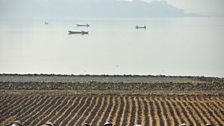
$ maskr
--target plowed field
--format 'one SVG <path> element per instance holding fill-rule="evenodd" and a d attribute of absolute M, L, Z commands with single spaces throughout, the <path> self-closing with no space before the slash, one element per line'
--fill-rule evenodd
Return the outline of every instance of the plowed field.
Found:
<path fill-rule="evenodd" d="M 143 126 L 169 126 L 180 125 L 184 120 L 187 125 L 205 125 L 207 122 L 217 126 L 223 126 L 224 122 L 224 96 L 215 96 L 193 95 L 169 95 L 165 96 L 159 95 L 112 95 L 108 94 L 100 95 L 96 95 L 66 94 L 57 94 L 53 95 L 39 94 L 0 94 L 0 122 L 3 126 L 9 120 L 20 119 L 24 126 L 39 126 L 47 121 L 51 121 L 58 126 L 82 126 L 87 122 L 93 126 L 102 126 L 105 122 L 110 121 L 117 126 L 133 126 L 140 123 Z"/>

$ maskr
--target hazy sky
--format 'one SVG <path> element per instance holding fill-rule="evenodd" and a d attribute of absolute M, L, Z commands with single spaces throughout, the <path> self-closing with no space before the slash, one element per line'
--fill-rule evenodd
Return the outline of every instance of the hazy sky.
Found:
<path fill-rule="evenodd" d="M 220 14 L 224 15 L 224 0 L 165 0 L 169 3 L 175 6 L 183 9 L 187 12 L 197 13 L 210 14 Z M 149 2 L 154 1 L 152 0 L 143 0 Z"/>
<path fill-rule="evenodd" d="M 102 5 L 99 3 L 105 3 L 109 4 L 113 1 L 134 1 L 132 0 L 56 0 L 51 1 L 47 0 L 0 0 L 0 16 L 3 16 L 9 14 L 13 11 L 14 14 L 19 13 L 23 14 L 23 12 L 32 11 L 30 12 L 37 10 L 37 8 L 42 9 L 42 7 L 45 8 L 50 8 L 50 10 L 56 9 L 61 11 L 58 12 L 62 12 L 64 9 L 75 8 L 81 3 L 83 3 L 83 1 L 86 1 L 86 4 L 83 5 L 91 6 L 90 7 L 95 4 L 99 4 L 96 6 L 98 6 Z M 154 0 L 155 1 L 167 1 L 168 3 L 169 4 L 181 9 L 183 9 L 187 13 L 192 13 L 208 15 L 220 15 L 224 16 L 224 0 Z M 149 2 L 154 1 L 152 0 L 134 0 L 135 1 L 145 1 Z M 49 12 L 44 11 L 47 13 Z M 107 2 L 104 1 L 109 1 Z"/>

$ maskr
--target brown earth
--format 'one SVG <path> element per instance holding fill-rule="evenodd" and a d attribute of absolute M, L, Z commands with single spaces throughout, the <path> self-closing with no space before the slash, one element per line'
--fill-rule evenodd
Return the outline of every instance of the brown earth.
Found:
<path fill-rule="evenodd" d="M 39 126 L 47 121 L 52 121 L 55 125 L 65 126 L 84 125 L 85 123 L 89 123 L 93 126 L 102 126 L 105 122 L 110 121 L 114 123 L 112 124 L 123 126 L 132 126 L 140 123 L 143 126 L 151 125 L 160 126 L 179 125 L 184 121 L 189 125 L 202 125 L 209 123 L 216 125 L 223 125 L 224 119 L 224 96 L 196 94 L 198 95 L 189 95 L 185 94 L 179 95 L 169 94 L 171 95 L 148 94 L 150 95 L 128 94 L 117 95 L 111 94 L 81 94 L 69 92 L 59 92 L 55 91 L 55 95 L 53 92 L 35 92 L 31 91 L 23 92 L 17 91 L 17 93 L 8 90 L 7 93 L 0 93 L 0 121 L 2 126 L 4 126 L 12 120 L 20 119 L 24 126 Z"/>
<path fill-rule="evenodd" d="M 57 126 L 81 126 L 88 122 L 92 126 L 102 126 L 105 122 L 110 121 L 115 125 L 124 126 L 133 126 L 140 123 L 143 126 L 175 126 L 185 122 L 189 125 L 198 125 L 203 126 L 208 123 L 210 123 L 216 126 L 223 126 L 224 122 L 224 89 L 223 78 L 188 77 L 147 76 L 80 76 L 48 75 L 0 75 L 0 126 L 7 126 L 13 121 L 19 119 L 23 124 L 23 126 L 39 126 L 50 120 Z"/>

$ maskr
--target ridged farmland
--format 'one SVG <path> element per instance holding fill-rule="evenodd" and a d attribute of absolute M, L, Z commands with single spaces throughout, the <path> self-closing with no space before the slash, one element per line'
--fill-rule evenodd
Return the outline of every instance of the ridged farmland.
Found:
<path fill-rule="evenodd" d="M 39 126 L 50 120 L 51 121 L 58 126 L 83 126 L 86 122 L 94 126 L 102 126 L 105 122 L 110 121 L 119 126 L 133 126 L 140 123 L 143 126 L 169 126 L 180 125 L 183 121 L 188 125 L 200 125 L 202 126 L 208 123 L 218 126 L 224 125 L 224 96 L 188 96 L 182 95 L 176 96 L 148 95 L 110 95 L 80 95 L 76 94 L 70 95 L 66 94 L 62 95 L 20 94 L 2 94 L 0 97 L 0 122 L 11 119 L 20 119 L 24 126 Z"/>
<path fill-rule="evenodd" d="M 102 126 L 106 122 L 111 122 L 116 126 L 134 126 L 138 124 L 145 126 L 180 126 L 184 121 L 189 126 L 205 126 L 205 124 L 211 124 L 214 126 L 224 126 L 224 78 L 190 77 L 154 76 L 115 76 L 104 75 L 100 76 L 84 75 L 77 76 L 73 75 L 68 76 L 64 75 L 4 75 L 0 75 L 0 126 L 7 126 L 13 121 L 20 120 L 24 126 L 39 126 L 49 121 L 53 122 L 57 126 L 84 126 L 86 122 L 93 126 Z"/>

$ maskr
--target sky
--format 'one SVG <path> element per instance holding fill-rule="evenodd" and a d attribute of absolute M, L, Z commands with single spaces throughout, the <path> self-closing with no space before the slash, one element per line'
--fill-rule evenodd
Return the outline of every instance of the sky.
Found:
<path fill-rule="evenodd" d="M 224 0 L 166 0 L 169 4 L 173 5 L 179 8 L 181 8 L 185 10 L 185 12 L 192 13 L 196 13 L 208 15 L 224 15 Z M 149 2 L 154 1 L 152 0 L 143 0 Z"/>
<path fill-rule="evenodd" d="M 86 13 L 91 13 L 88 15 L 92 15 L 92 10 L 94 10 L 96 14 L 98 12 L 102 13 L 102 10 L 110 8 L 110 13 L 114 13 L 114 15 L 119 14 L 119 10 L 125 6 L 129 6 L 128 2 L 123 6 L 122 5 L 120 9 L 116 6 L 112 6 L 117 2 L 126 1 L 133 2 L 134 1 L 136 5 L 141 5 L 142 1 L 149 2 L 149 4 L 153 1 L 164 1 L 168 3 L 167 5 L 171 5 L 174 9 L 183 9 L 185 13 L 190 13 L 209 16 L 224 16 L 224 0 L 55 0 L 51 1 L 47 0 L 0 0 L 0 17 L 9 16 L 7 15 L 16 16 L 31 15 L 38 16 L 44 14 L 48 16 L 49 15 L 68 15 L 70 16 L 79 11 L 79 7 L 86 11 Z M 145 9 L 142 9 L 145 14 L 149 13 L 143 10 L 158 12 L 158 9 L 154 11 L 153 9 L 149 10 Z M 135 11 L 129 8 L 125 10 L 131 10 L 130 13 L 136 12 Z M 161 11 L 164 12 L 168 13 L 165 9 Z M 147 8 L 147 5 L 143 7 Z M 102 8 L 101 10 L 99 9 L 98 11 L 98 8 Z M 83 12 L 84 11 L 80 12 L 82 14 Z M 117 11 L 118 12 L 113 12 L 113 11 Z M 137 7 L 140 8 L 142 7 Z M 136 14 L 137 15 L 140 13 Z"/>

